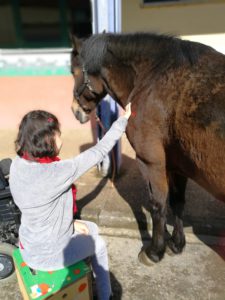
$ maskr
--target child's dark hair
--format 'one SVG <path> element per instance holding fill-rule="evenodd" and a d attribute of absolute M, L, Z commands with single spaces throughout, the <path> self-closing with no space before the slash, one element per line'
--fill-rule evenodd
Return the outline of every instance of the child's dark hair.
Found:
<path fill-rule="evenodd" d="M 36 157 L 53 157 L 58 155 L 58 150 L 55 143 L 55 134 L 60 132 L 60 125 L 57 118 L 52 114 L 46 111 L 40 110 L 35 110 L 26 114 L 23 118 L 19 126 L 19 130 L 17 138 L 15 142 L 16 151 L 19 156 L 28 155 L 30 158 L 35 160 Z"/>

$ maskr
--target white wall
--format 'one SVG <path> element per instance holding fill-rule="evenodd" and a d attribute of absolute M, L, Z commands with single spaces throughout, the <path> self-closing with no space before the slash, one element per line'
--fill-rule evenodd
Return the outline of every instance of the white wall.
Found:
<path fill-rule="evenodd" d="M 205 0 L 197 1 L 191 0 L 190 2 L 182 3 L 177 3 L 170 5 L 165 3 L 161 3 L 158 5 L 153 5 L 143 6 L 141 0 L 122 0 L 122 32 L 147 31 L 163 33 L 168 33 L 180 36 L 185 39 L 202 42 L 213 47 L 219 51 L 225 53 L 225 0 Z"/>

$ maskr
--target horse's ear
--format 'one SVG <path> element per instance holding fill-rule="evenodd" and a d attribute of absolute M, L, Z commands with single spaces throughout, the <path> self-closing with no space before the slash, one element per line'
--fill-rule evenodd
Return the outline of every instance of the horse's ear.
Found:
<path fill-rule="evenodd" d="M 77 52 L 78 54 L 80 51 L 80 49 L 82 45 L 82 40 L 78 38 L 74 35 L 70 33 L 70 39 L 72 43 L 72 46 L 73 50 Z"/>

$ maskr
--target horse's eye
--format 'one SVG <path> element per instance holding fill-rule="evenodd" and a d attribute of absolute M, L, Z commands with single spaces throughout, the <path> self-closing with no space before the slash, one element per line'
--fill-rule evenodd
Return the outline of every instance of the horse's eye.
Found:
<path fill-rule="evenodd" d="M 96 97 L 98 96 L 98 93 L 94 91 L 90 92 Z"/>
<path fill-rule="evenodd" d="M 90 95 L 85 95 L 85 98 L 89 101 L 91 101 L 95 99 L 95 97 L 93 97 L 93 96 L 89 94 Z"/>
<path fill-rule="evenodd" d="M 93 92 L 87 91 L 89 92 L 85 92 L 84 95 L 85 99 L 88 101 L 90 101 L 95 100 L 96 96 Z"/>

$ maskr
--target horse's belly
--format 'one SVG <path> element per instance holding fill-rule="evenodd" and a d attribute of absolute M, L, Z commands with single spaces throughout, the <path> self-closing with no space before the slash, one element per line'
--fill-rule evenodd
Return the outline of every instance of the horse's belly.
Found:
<path fill-rule="evenodd" d="M 209 130 L 194 130 L 190 131 L 190 135 L 186 132 L 185 136 L 181 137 L 181 147 L 183 155 L 185 162 L 183 162 L 184 170 L 186 166 L 187 171 L 187 175 L 207 190 L 217 198 L 221 200 L 225 201 L 225 139 L 218 137 L 214 130 Z"/>

